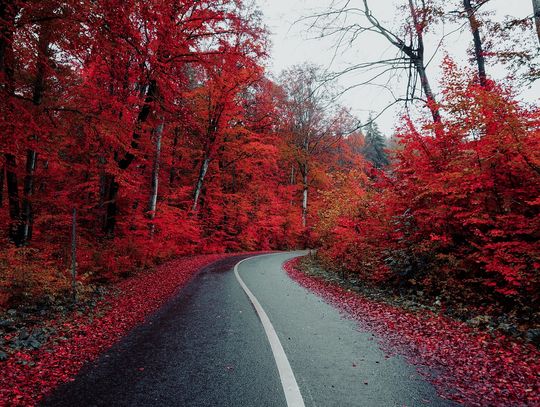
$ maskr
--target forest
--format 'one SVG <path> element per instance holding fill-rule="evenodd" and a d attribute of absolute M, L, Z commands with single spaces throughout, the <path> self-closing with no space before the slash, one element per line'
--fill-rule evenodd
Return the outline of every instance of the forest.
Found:
<path fill-rule="evenodd" d="M 389 28 L 374 16 L 367 2 L 333 2 L 334 8 L 310 19 L 323 36 L 339 35 L 352 45 L 368 30 L 383 36 L 396 51 L 396 60 L 378 62 L 378 68 L 400 71 L 408 80 L 403 112 L 396 120 L 396 134 L 382 135 L 373 116 L 362 122 L 337 99 L 339 93 L 323 68 L 309 64 L 294 66 L 275 76 L 266 69 L 271 47 L 268 31 L 257 8 L 243 0 L 183 1 L 53 0 L 31 1 L 8 0 L 0 4 L 0 306 L 6 310 L 19 304 L 70 301 L 75 289 L 80 298 L 102 286 L 183 255 L 314 248 L 321 265 L 338 274 L 355 278 L 365 284 L 397 290 L 414 289 L 446 305 L 460 301 L 488 312 L 518 313 L 526 329 L 539 324 L 540 215 L 540 109 L 538 103 L 519 99 L 518 90 L 539 81 L 540 18 L 537 1 L 533 1 L 530 18 L 495 22 L 481 10 L 486 1 L 443 2 L 437 0 L 403 1 L 401 26 Z M 441 77 L 430 77 L 426 68 L 430 54 L 423 36 L 437 31 L 445 19 L 457 21 L 469 42 L 470 60 L 464 61 L 445 55 Z M 349 13 L 366 15 L 369 26 L 345 25 Z M 489 76 L 494 66 L 507 70 L 504 81 Z"/>

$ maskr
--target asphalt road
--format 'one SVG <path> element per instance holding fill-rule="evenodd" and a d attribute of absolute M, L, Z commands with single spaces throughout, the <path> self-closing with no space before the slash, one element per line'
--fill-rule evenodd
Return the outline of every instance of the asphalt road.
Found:
<path fill-rule="evenodd" d="M 232 270 L 241 257 L 216 262 L 202 271 L 193 281 L 142 325 L 135 329 L 94 363 L 84 368 L 74 381 L 60 387 L 41 404 L 47 406 L 201 406 L 245 407 L 288 406 L 274 355 L 260 318 Z M 426 382 L 400 357 L 386 358 L 370 333 L 360 332 L 354 322 L 341 317 L 338 311 L 288 278 L 280 264 L 302 252 L 260 256 L 246 260 L 238 266 L 238 274 L 264 310 L 277 334 L 306 406 L 448 406 L 453 404 L 437 397 L 434 389 Z"/>

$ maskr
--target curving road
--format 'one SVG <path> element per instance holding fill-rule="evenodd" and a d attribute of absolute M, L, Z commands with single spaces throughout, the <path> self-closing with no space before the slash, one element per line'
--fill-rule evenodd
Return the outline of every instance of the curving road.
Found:
<path fill-rule="evenodd" d="M 276 406 L 298 407 L 304 406 L 448 406 L 453 404 L 437 397 L 435 390 L 416 373 L 415 369 L 398 357 L 386 358 L 370 333 L 359 332 L 355 323 L 341 317 L 338 311 L 291 280 L 281 268 L 283 262 L 304 252 L 294 252 L 259 256 L 247 259 L 234 267 L 244 257 L 237 257 L 216 262 L 206 268 L 173 299 L 91 365 L 84 368 L 74 381 L 58 388 L 42 405 L 51 406 L 221 406 L 249 407 Z"/>

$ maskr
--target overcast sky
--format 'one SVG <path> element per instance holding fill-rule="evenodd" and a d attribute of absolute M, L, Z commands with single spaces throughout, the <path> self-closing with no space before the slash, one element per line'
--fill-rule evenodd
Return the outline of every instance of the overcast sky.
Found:
<path fill-rule="evenodd" d="M 264 21 L 271 31 L 273 44 L 270 65 L 271 72 L 276 75 L 282 70 L 293 65 L 305 62 L 314 63 L 336 71 L 352 63 L 362 61 L 372 61 L 395 55 L 395 49 L 382 38 L 373 34 L 355 42 L 351 48 L 333 58 L 335 52 L 334 40 L 326 39 L 314 39 L 317 35 L 317 31 L 307 31 L 307 22 L 294 22 L 326 8 L 333 0 L 255 0 L 264 14 Z M 343 97 L 341 103 L 349 107 L 363 122 L 367 119 L 369 112 L 378 113 L 393 100 L 388 91 L 374 86 L 362 86 L 347 92 Z M 471 40 L 470 32 L 466 32 L 449 35 L 429 66 L 428 71 L 432 85 L 436 88 L 441 77 L 440 64 L 445 52 L 449 53 L 455 60 L 464 65 L 469 64 L 466 52 Z M 496 14 L 494 18 L 501 19 L 506 15 L 525 17 L 532 14 L 531 0 L 491 0 L 484 10 L 493 10 Z M 371 0 L 370 4 L 377 18 L 395 28 L 401 17 L 396 13 L 396 4 L 400 1 L 390 0 Z M 399 109 L 390 109 L 376 121 L 387 136 L 391 136 L 399 114 Z M 438 27 L 437 32 L 427 38 L 426 56 L 430 57 L 434 52 L 443 30 L 447 33 L 453 30 L 455 26 Z M 533 88 L 522 91 L 524 99 L 537 101 L 540 94 L 540 83 Z M 340 80 L 339 86 L 346 88 L 362 81 L 362 75 L 356 74 Z M 391 89 L 398 93 L 403 91 L 405 84 L 395 79 Z M 501 76 L 505 72 L 491 67 L 488 73 L 494 76 Z M 362 0 L 354 0 L 359 6 Z"/>

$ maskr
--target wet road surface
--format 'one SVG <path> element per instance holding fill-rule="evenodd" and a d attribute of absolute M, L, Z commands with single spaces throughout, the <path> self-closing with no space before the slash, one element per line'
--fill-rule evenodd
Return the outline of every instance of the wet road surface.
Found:
<path fill-rule="evenodd" d="M 59 387 L 42 405 L 51 406 L 232 406 L 238 407 L 288 406 L 274 354 L 258 314 L 233 273 L 233 266 L 244 258 L 240 256 L 219 261 L 207 267 L 173 299 L 93 363 L 85 367 L 74 381 Z M 265 311 L 287 358 L 306 406 L 448 406 L 453 404 L 438 397 L 433 387 L 424 380 L 401 357 L 386 358 L 370 333 L 358 331 L 357 324 L 342 317 L 337 310 L 291 280 L 281 268 L 282 262 L 304 253 L 293 252 L 259 256 L 243 261 L 238 267 L 239 276 Z"/>

